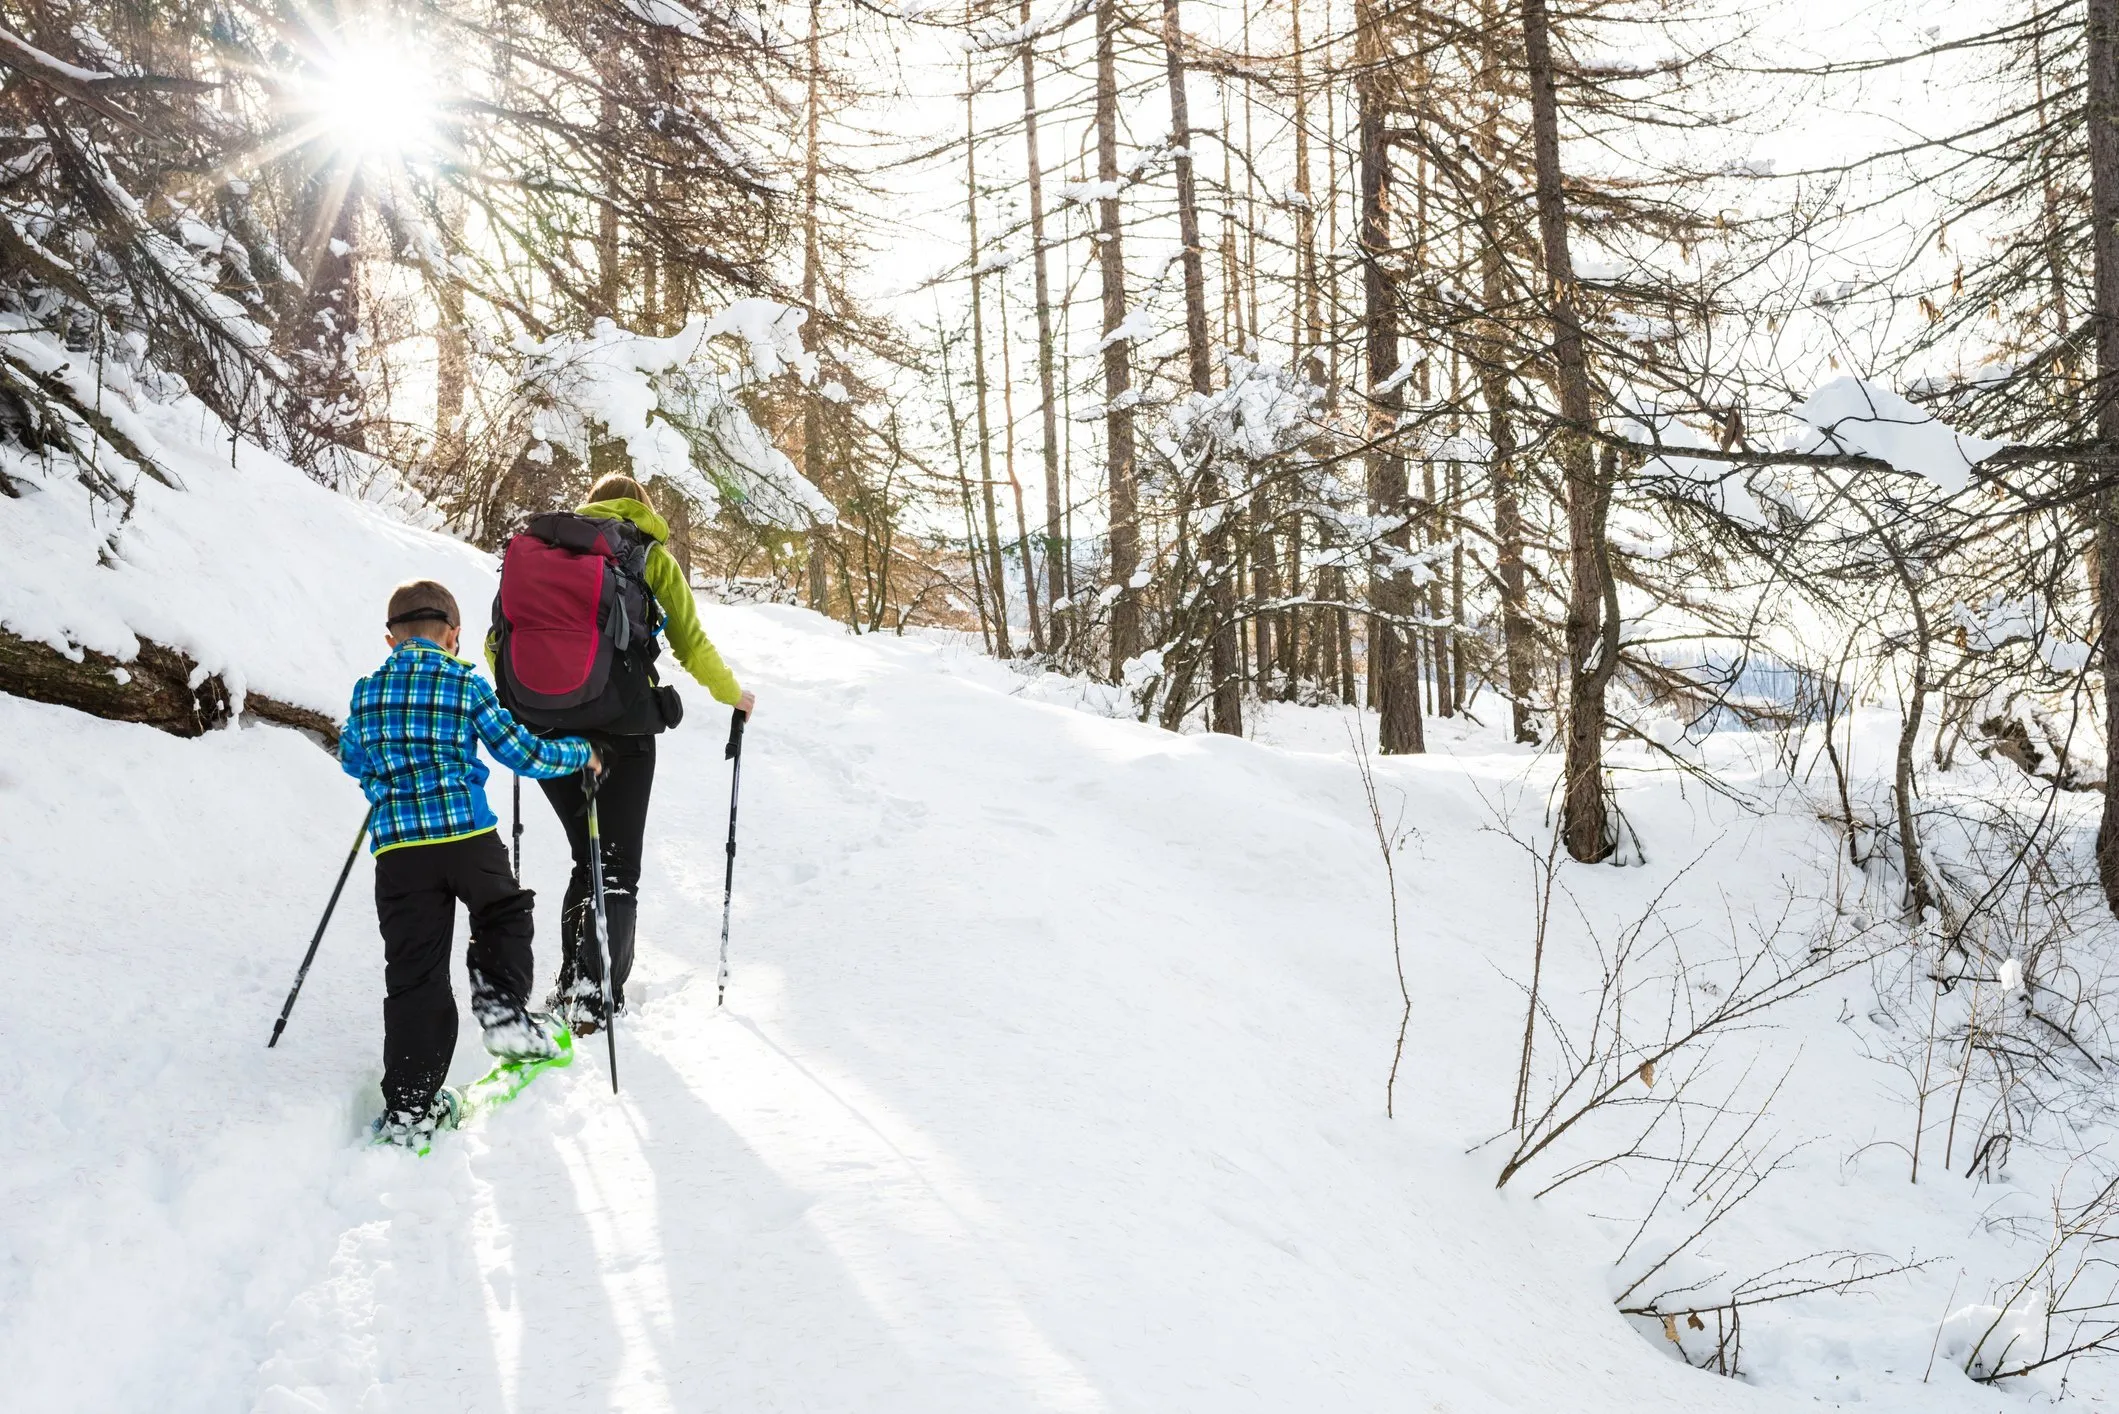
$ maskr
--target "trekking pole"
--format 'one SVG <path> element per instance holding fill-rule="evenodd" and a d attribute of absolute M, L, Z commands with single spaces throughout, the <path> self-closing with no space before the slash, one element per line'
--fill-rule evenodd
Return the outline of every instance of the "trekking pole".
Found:
<path fill-rule="evenodd" d="M 587 768 L 583 768 L 583 783 L 587 801 L 587 826 L 591 864 L 593 908 L 603 1007 L 603 1024 L 607 1039 L 613 1094 L 619 1091 L 615 1044 L 615 1011 L 608 941 L 604 872 L 601 849 L 596 776 Z"/>
<path fill-rule="evenodd" d="M 318 950 L 320 942 L 359 852 L 362 840 L 366 837 L 375 809 L 371 803 L 328 900 L 326 908 L 299 967 L 296 977 L 268 1040 L 268 1048 L 276 1047 Z"/>
<path fill-rule="evenodd" d="M 725 751 L 725 758 L 732 761 L 731 796 L 724 885 L 724 920 L 721 935 L 716 1009 L 724 1004 L 729 971 L 728 959 L 732 905 L 733 872 L 736 854 L 736 837 L 742 746 L 747 714 L 739 709 L 733 712 L 729 739 Z"/>
<path fill-rule="evenodd" d="M 520 860 L 521 841 L 523 832 L 521 809 L 521 773 L 514 773 L 513 786 L 513 810 L 511 866 L 519 887 L 521 875 Z"/>

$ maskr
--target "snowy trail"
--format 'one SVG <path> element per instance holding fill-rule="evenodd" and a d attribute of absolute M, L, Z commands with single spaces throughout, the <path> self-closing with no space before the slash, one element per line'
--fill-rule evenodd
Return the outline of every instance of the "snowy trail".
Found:
<path fill-rule="evenodd" d="M 362 1379 L 386 1380 L 400 1407 L 1062 1410 L 1283 1408 L 1325 1397 L 1368 1408 L 1425 1388 L 1438 1408 L 1534 1407 L 1546 1382 L 1589 1360 L 1621 1387 L 1630 1366 L 1688 1385 L 1593 1303 L 1607 1331 L 1512 1377 L 1462 1357 L 1501 1312 L 1478 1288 L 1532 1256 L 1441 1240 L 1475 1173 L 1447 1172 L 1425 1201 L 1341 1165 L 1280 1153 L 1278 1102 L 1335 1100 L 1338 1145 L 1395 1147 L 1409 1171 L 1433 1162 L 1380 1125 L 1373 1091 L 1295 1045 L 1285 1023 L 1318 1006 L 1301 977 L 1245 977 L 1264 952 L 1287 963 L 1312 946 L 1301 903 L 1261 884 L 1290 818 L 1328 806 L 1298 773 L 1276 783 L 1253 747 L 1206 744 L 1239 767 L 1193 824 L 1221 823 L 1200 847 L 1130 809 L 1174 780 L 1200 746 L 996 694 L 936 668 L 931 645 L 858 644 L 791 615 L 765 632 L 751 614 L 721 634 L 771 694 L 753 738 L 732 1007 L 711 1012 L 723 774 L 715 722 L 666 738 L 640 1020 L 621 1034 L 624 1099 L 608 1096 L 602 1048 L 444 1158 L 446 1206 L 395 1215 L 386 1241 L 361 1228 L 315 1297 L 318 1320 L 274 1335 L 290 1375 L 372 1318 L 364 1305 L 385 1270 L 427 1278 L 416 1305 L 447 1318 L 417 1343 L 384 1344 L 332 1397 L 353 1405 Z M 1459 1315 L 1407 1298 L 1402 1261 L 1465 1295 Z M 1350 1048 L 1362 1079 L 1373 1075 L 1380 1029 Z M 1156 1005 L 1175 988 L 1197 999 L 1200 1015 Z M 1201 917 L 1201 901 L 1233 890 L 1237 909 Z M 1349 1249 L 1344 1237 L 1367 1227 L 1384 1250 Z M 1320 1090 L 1276 1097 L 1290 1071 Z M 1519 1321 L 1534 1292 L 1502 1288 Z M 1220 854 L 1225 878 L 1186 877 Z"/>
<path fill-rule="evenodd" d="M 611 1097 L 602 1043 L 421 1163 L 356 1146 L 378 1066 L 381 963 L 361 865 L 280 1051 L 261 1044 L 358 807 L 327 757 L 291 733 L 254 729 L 186 743 L 0 697 L 0 736 L 41 746 L 0 778 L 7 890 L 45 963 L 0 1011 L 14 1044 L 0 1060 L 20 1160 L 0 1180 L 0 1357 L 27 1409 L 550 1410 L 1747 1410 L 1784 1398 L 1685 1369 L 1624 1325 L 1581 1229 L 1517 1192 L 1500 1195 L 1462 1137 L 1490 1127 L 1508 1070 L 1507 988 L 1465 939 L 1514 928 L 1511 905 L 1474 886 L 1480 762 L 1392 763 L 1422 834 L 1407 899 L 1424 908 L 1415 1032 L 1395 1123 L 1380 1109 L 1397 1009 L 1382 886 L 1351 766 L 1243 742 L 1175 736 L 1013 696 L 1009 672 L 930 642 L 851 638 L 791 609 L 708 610 L 708 627 L 764 700 L 748 745 L 731 1004 L 712 1008 L 727 784 L 718 711 L 663 739 L 632 1021 L 620 1031 L 623 1096 Z M 562 871 L 560 834 L 530 791 L 524 873 L 540 899 L 540 976 L 549 976 Z M 455 1076 L 482 1068 L 467 1021 Z"/>

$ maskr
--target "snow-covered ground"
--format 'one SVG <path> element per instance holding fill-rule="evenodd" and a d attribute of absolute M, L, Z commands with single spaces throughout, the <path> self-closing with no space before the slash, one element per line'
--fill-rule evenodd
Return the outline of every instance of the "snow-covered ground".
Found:
<path fill-rule="evenodd" d="M 1401 1009 L 1384 875 L 1342 710 L 1272 708 L 1252 742 L 1170 734 L 1098 714 L 1083 685 L 1027 678 L 944 639 L 855 638 L 802 610 L 705 607 L 706 627 L 763 703 L 748 743 L 730 1004 L 713 1007 L 727 782 L 717 712 L 664 737 L 635 983 L 614 1098 L 601 1045 L 422 1160 L 361 1145 L 379 1071 L 381 960 L 361 862 L 280 1048 L 263 1042 L 361 812 L 355 787 L 301 734 L 246 726 L 186 741 L 0 695 L 1 1032 L 0 1405 L 27 1410 L 453 1410 L 1710 1411 L 1818 1406 L 1990 1412 L 2026 1402 L 1959 1373 L 1979 1303 L 2034 1263 L 2058 1165 L 2024 1144 L 2005 1170 L 1966 1179 L 1968 1139 L 1947 1140 L 1933 1075 L 1923 1181 L 1909 1184 L 1914 1035 L 1885 1000 L 1901 963 L 1851 969 L 1641 1083 L 1643 1100 L 1684 1085 L 1695 1131 L 1718 1106 L 1728 1174 L 1781 1168 L 1642 1290 L 1720 1290 L 1789 1262 L 1820 1277 L 1921 1260 L 1916 1271 L 1747 1313 L 1738 1381 L 1686 1368 L 1655 1324 L 1618 1315 L 1612 1299 L 1712 1211 L 1718 1185 L 1690 1175 L 1628 1249 L 1663 1184 L 1652 1163 L 1610 1169 L 1534 1199 L 1559 1173 L 1625 1147 L 1626 1125 L 1596 1117 L 1498 1193 L 1533 945 L 1533 851 L 1543 849 L 1550 760 L 1438 723 L 1436 756 L 1373 762 L 1393 830 L 1412 1017 L 1391 1120 L 1383 1096 Z M 1542 983 L 1559 1022 L 1579 1023 L 1596 978 L 1592 933 L 1609 949 L 1649 908 L 1713 993 L 1716 957 L 1786 914 L 1780 949 L 1802 958 L 1819 919 L 1873 908 L 1764 742 L 1730 735 L 1706 747 L 1723 789 L 1622 750 L 1619 799 L 1647 857 L 1639 868 L 1563 868 Z M 229 620 L 213 662 L 303 702 L 342 698 L 373 628 L 332 593 L 328 611 L 277 594 Z M 360 508 L 316 521 L 320 560 L 385 584 L 428 554 L 473 612 L 491 597 L 484 559 Z M 524 873 L 540 890 L 541 978 L 551 973 L 564 845 L 531 791 Z M 2069 1369 L 2069 1393 L 2093 1400 L 2115 1383 L 2089 1361 Z M 1548 1028 L 1534 1062 L 1540 1095 L 1560 1051 Z M 1855 740 L 1857 760 L 1884 761 L 1879 723 Z M 455 1076 L 484 1068 L 467 1023 Z M 293 517 L 323 490 L 273 490 Z M 308 627 L 331 649 L 286 661 Z"/>

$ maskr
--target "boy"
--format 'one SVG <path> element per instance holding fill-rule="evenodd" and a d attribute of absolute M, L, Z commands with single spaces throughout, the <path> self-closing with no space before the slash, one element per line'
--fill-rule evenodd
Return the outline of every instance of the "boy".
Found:
<path fill-rule="evenodd" d="M 455 657 L 461 628 L 457 601 L 440 583 L 422 580 L 399 585 L 390 598 L 385 625 L 390 654 L 379 670 L 357 683 L 339 748 L 343 770 L 359 779 L 374 811 L 370 845 L 376 858 L 375 898 L 386 963 L 384 1111 L 372 1128 L 377 1141 L 416 1146 L 456 1120 L 456 1096 L 442 1087 L 457 1035 L 457 1011 L 448 973 L 457 900 L 468 909 L 472 938 L 467 954 L 473 1005 L 488 1051 L 505 1059 L 542 1059 L 558 1053 L 551 1019 L 525 1009 L 532 981 L 533 892 L 518 886 L 483 790 L 488 771 L 475 752 L 481 740 L 498 760 L 522 774 L 546 779 L 602 765 L 586 741 L 572 737 L 541 740 L 519 727 L 471 665 Z"/>

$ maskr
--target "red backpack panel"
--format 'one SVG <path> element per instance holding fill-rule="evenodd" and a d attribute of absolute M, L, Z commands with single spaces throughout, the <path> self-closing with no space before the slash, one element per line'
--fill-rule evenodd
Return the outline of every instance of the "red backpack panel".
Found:
<path fill-rule="evenodd" d="M 649 540 L 628 522 L 555 511 L 535 518 L 505 546 L 499 590 L 494 605 L 496 688 L 503 705 L 531 727 L 573 731 L 619 727 L 634 717 L 651 694 L 655 604 L 644 578 Z"/>

